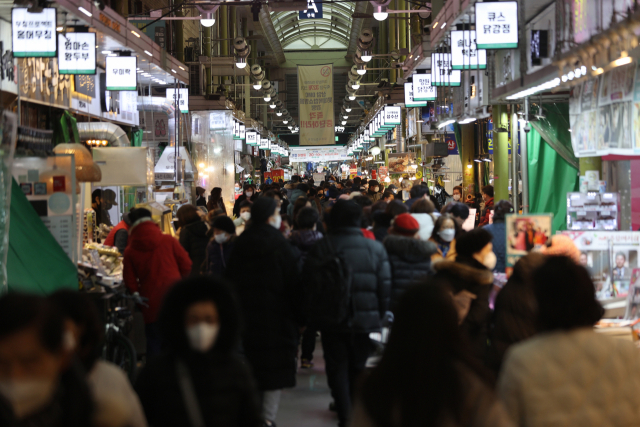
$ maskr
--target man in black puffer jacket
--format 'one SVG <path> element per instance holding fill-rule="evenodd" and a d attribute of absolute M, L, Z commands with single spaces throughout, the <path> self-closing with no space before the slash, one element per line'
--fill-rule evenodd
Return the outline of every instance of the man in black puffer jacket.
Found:
<path fill-rule="evenodd" d="M 321 330 L 328 382 L 336 405 L 340 426 L 346 426 L 351 409 L 351 397 L 355 389 L 355 381 L 364 368 L 372 349 L 368 333 L 381 331 L 381 320 L 388 309 L 391 279 L 390 270 L 387 254 L 382 244 L 364 237 L 360 228 L 362 209 L 357 203 L 349 200 L 338 200 L 331 210 L 328 220 L 329 232 L 327 236 L 338 256 L 350 266 L 352 275 L 351 290 L 352 311 L 347 319 L 338 326 Z M 306 259 L 329 256 L 323 253 L 325 245 L 317 244 L 310 251 Z"/>
<path fill-rule="evenodd" d="M 406 213 L 397 216 L 393 222 L 384 241 L 384 245 L 388 254 L 392 275 L 391 298 L 391 312 L 405 291 L 413 285 L 424 281 L 432 273 L 431 266 L 431 255 L 436 252 L 436 247 L 432 242 L 419 240 L 418 234 L 420 229 L 419 224 L 410 214 Z"/>

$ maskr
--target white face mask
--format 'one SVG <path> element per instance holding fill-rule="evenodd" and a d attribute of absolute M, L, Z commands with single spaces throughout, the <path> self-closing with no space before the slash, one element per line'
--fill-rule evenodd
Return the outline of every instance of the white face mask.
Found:
<path fill-rule="evenodd" d="M 453 196 L 453 200 L 455 201 L 459 201 L 461 198 L 462 197 L 458 194 L 454 194 Z"/>
<path fill-rule="evenodd" d="M 202 322 L 190 327 L 186 330 L 189 343 L 192 349 L 199 352 L 204 353 L 210 350 L 213 346 L 217 338 L 219 331 L 219 325 L 212 325 L 206 322 Z"/>
<path fill-rule="evenodd" d="M 439 230 L 438 234 L 441 239 L 446 242 L 450 242 L 454 239 L 455 235 L 455 229 L 444 229 L 440 231 Z"/>
<path fill-rule="evenodd" d="M 374 190 L 374 192 L 379 192 L 379 187 L 376 187 L 372 190 Z"/>
<path fill-rule="evenodd" d="M 238 192 L 242 192 L 241 191 L 240 187 L 235 187 L 235 192 L 240 193 Z"/>
<path fill-rule="evenodd" d="M 226 242 L 228 238 L 228 234 L 226 233 L 215 234 L 214 238 L 217 243 L 221 244 Z"/>
<path fill-rule="evenodd" d="M 11 405 L 15 416 L 20 420 L 44 408 L 52 400 L 56 387 L 56 380 L 48 380 L 40 379 L 38 380 L 0 381 L 0 395 L 4 396 Z"/>
<path fill-rule="evenodd" d="M 251 212 L 242 212 L 240 215 L 240 216 L 245 222 L 249 220 L 250 220 L 251 216 Z"/>
<path fill-rule="evenodd" d="M 251 196 L 252 198 L 253 193 L 252 191 L 246 191 L 246 197 L 250 198 Z"/>
<path fill-rule="evenodd" d="M 282 219 L 280 215 L 276 215 L 275 217 L 271 217 L 269 220 L 269 224 L 275 228 L 275 229 L 279 230 L 282 222 Z"/>
<path fill-rule="evenodd" d="M 491 252 L 486 255 L 484 259 L 483 264 L 486 268 L 490 270 L 494 270 L 496 266 L 497 260 L 497 258 L 494 252 Z"/>

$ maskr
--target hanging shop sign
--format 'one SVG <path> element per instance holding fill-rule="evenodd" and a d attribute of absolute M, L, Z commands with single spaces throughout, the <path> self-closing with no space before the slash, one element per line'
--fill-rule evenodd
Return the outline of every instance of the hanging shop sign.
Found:
<path fill-rule="evenodd" d="M 300 145 L 335 145 L 334 117 L 333 78 L 333 64 L 326 65 L 298 66 L 299 98 L 300 136 Z"/>
<path fill-rule="evenodd" d="M 37 13 L 30 13 L 27 8 L 12 8 L 12 45 L 14 57 L 56 57 L 56 8 L 43 8 L 41 12 Z"/>
<path fill-rule="evenodd" d="M 435 101 L 437 97 L 437 88 L 431 85 L 431 74 L 413 74 L 413 97 L 414 101 Z"/>
<path fill-rule="evenodd" d="M 239 128 L 240 128 L 240 135 L 239 139 L 242 140 L 246 139 L 245 138 L 245 136 L 246 128 L 244 124 L 240 124 Z"/>
<path fill-rule="evenodd" d="M 233 123 L 233 139 L 235 140 L 239 140 L 240 138 L 240 123 L 234 120 Z"/>
<path fill-rule="evenodd" d="M 259 149 L 262 150 L 268 150 L 269 148 L 269 139 L 267 138 L 261 138 L 259 144 Z"/>
<path fill-rule="evenodd" d="M 476 38 L 476 31 L 451 31 L 451 65 L 454 70 L 465 70 L 486 69 L 487 65 L 486 49 L 477 49 Z"/>
<path fill-rule="evenodd" d="M 346 161 L 349 157 L 347 148 L 343 146 L 342 147 L 338 147 L 314 149 L 292 149 L 289 156 L 292 163 L 299 162 L 312 162 L 335 161 Z"/>
<path fill-rule="evenodd" d="M 299 12 L 299 20 L 308 19 L 319 19 L 323 18 L 322 3 L 320 0 L 307 0 L 307 9 Z"/>
<path fill-rule="evenodd" d="M 431 83 L 432 86 L 461 86 L 461 71 L 452 69 L 451 57 L 451 53 L 433 53 L 431 57 L 432 58 Z"/>
<path fill-rule="evenodd" d="M 67 74 L 90 75 L 96 74 L 96 33 L 86 32 L 73 32 L 64 34 L 58 32 L 58 66 L 60 74 Z"/>
<path fill-rule="evenodd" d="M 477 37 L 477 45 L 478 49 L 513 49 L 518 47 L 518 5 L 516 1 L 500 1 L 498 2 L 478 2 L 475 6 L 476 25 Z"/>
<path fill-rule="evenodd" d="M 137 75 L 136 71 L 137 65 L 137 56 L 107 56 L 105 60 L 106 89 L 110 91 L 135 91 L 137 84 Z"/>
<path fill-rule="evenodd" d="M 246 132 L 246 144 L 252 146 L 258 145 L 258 134 L 255 132 Z"/>
<path fill-rule="evenodd" d="M 405 97 L 404 101 L 405 107 L 409 108 L 416 107 L 420 107 L 427 106 L 427 101 L 418 101 L 414 100 L 413 83 L 405 83 L 404 86 Z M 385 123 L 386 125 L 386 120 Z"/>
<path fill-rule="evenodd" d="M 391 125 L 395 126 L 401 124 L 401 107 L 386 106 L 384 109 L 385 124 Z"/>
<path fill-rule="evenodd" d="M 189 95 L 188 88 L 179 88 L 178 91 L 179 100 L 176 94 L 176 88 L 166 88 L 166 99 L 175 105 L 179 102 L 179 108 L 181 113 L 189 113 Z"/>

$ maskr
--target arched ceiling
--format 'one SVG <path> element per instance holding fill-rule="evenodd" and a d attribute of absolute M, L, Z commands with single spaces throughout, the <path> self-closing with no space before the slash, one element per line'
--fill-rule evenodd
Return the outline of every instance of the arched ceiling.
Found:
<path fill-rule="evenodd" d="M 279 36 L 284 50 L 298 50 L 311 49 L 315 50 L 330 49 L 347 49 L 350 37 L 352 19 L 355 3 L 322 3 L 322 9 L 323 17 L 319 19 L 299 19 L 299 11 L 277 12 L 270 14 L 276 31 Z"/>

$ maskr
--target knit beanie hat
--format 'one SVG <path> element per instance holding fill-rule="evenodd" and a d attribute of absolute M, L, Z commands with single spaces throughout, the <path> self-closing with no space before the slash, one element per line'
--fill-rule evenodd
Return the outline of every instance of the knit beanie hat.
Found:
<path fill-rule="evenodd" d="M 581 251 L 578 249 L 573 241 L 570 237 L 563 235 L 554 235 L 551 239 L 551 245 L 547 247 L 548 246 L 543 246 L 540 251 L 546 255 L 555 256 L 565 256 L 571 258 L 574 262 L 579 263 Z"/>
<path fill-rule="evenodd" d="M 493 236 L 487 231 L 481 228 L 477 228 L 465 233 L 462 233 L 458 236 L 456 236 L 456 249 L 458 256 L 471 257 L 476 253 L 480 252 L 485 246 L 492 242 Z"/>
<path fill-rule="evenodd" d="M 273 214 L 277 206 L 277 203 L 275 199 L 270 197 L 260 197 L 254 201 L 251 208 L 251 219 L 254 224 L 266 224 L 268 220 Z"/>
<path fill-rule="evenodd" d="M 395 217 L 392 227 L 394 232 L 401 235 L 409 237 L 413 237 L 420 229 L 419 223 L 417 221 L 413 216 L 407 213 L 403 213 Z"/>
<path fill-rule="evenodd" d="M 232 219 L 227 216 L 222 215 L 215 218 L 213 222 L 213 228 L 220 230 L 232 235 L 235 235 L 236 231 L 235 225 Z"/>

